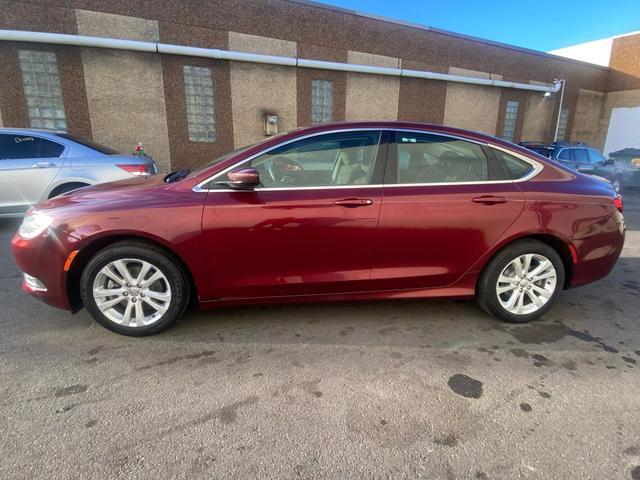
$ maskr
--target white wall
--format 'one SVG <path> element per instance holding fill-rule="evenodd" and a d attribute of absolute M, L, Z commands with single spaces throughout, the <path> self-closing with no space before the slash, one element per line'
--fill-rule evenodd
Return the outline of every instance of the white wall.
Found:
<path fill-rule="evenodd" d="M 613 108 L 606 139 L 604 151 L 605 157 L 611 153 L 626 148 L 640 148 L 640 107 L 622 107 L 618 108 Z"/>

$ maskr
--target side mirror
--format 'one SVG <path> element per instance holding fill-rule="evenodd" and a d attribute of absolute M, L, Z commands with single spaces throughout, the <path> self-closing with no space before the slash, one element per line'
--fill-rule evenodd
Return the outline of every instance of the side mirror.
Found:
<path fill-rule="evenodd" d="M 260 185 L 260 174 L 255 168 L 245 168 L 244 169 L 228 172 L 227 175 L 228 181 L 216 182 L 216 184 L 230 188 L 240 190 L 251 190 Z"/>

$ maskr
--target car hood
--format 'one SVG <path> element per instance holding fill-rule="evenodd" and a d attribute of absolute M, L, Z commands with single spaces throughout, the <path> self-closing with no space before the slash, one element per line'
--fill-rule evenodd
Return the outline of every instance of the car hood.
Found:
<path fill-rule="evenodd" d="M 146 177 L 137 177 L 119 181 L 103 183 L 78 189 L 38 204 L 35 208 L 37 210 L 45 210 L 54 209 L 76 205 L 86 205 L 98 203 L 105 204 L 111 204 L 114 202 L 124 202 L 137 199 L 141 200 L 152 191 L 170 185 L 165 183 L 162 175 L 153 175 Z"/>
<path fill-rule="evenodd" d="M 200 218 L 206 195 L 192 191 L 197 180 L 165 183 L 162 176 L 153 176 L 146 178 L 138 178 L 86 187 L 39 204 L 32 210 L 44 212 L 52 218 L 51 228 L 58 234 L 81 241 L 106 232 L 122 234 L 142 234 L 155 221 L 157 226 L 158 215 L 169 224 L 186 223 L 200 225 Z M 164 211 L 176 212 L 178 208 L 181 213 L 176 217 L 166 215 L 162 217 Z"/>

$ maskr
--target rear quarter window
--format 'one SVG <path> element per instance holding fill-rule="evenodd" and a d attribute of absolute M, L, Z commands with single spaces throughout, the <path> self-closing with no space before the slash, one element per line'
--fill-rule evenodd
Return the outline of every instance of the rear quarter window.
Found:
<path fill-rule="evenodd" d="M 498 150 L 494 150 L 497 159 L 507 174 L 508 179 L 515 180 L 520 179 L 525 177 L 533 171 L 533 166 L 529 163 L 514 156 Z"/>

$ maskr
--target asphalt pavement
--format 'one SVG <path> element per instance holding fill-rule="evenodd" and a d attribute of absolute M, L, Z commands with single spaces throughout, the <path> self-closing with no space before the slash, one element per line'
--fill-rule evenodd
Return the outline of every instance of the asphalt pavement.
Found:
<path fill-rule="evenodd" d="M 361 478 L 490 479 L 640 479 L 640 192 L 624 197 L 628 230 L 626 246 L 614 271 L 605 280 L 563 293 L 555 308 L 541 320 L 524 326 L 506 325 L 486 316 L 472 301 L 430 300 L 242 307 L 191 313 L 166 332 L 144 339 L 119 336 L 95 324 L 84 310 L 75 315 L 49 307 L 20 292 L 20 275 L 11 258 L 9 242 L 18 222 L 0 219 L 0 479 L 226 479 L 336 479 Z"/>

